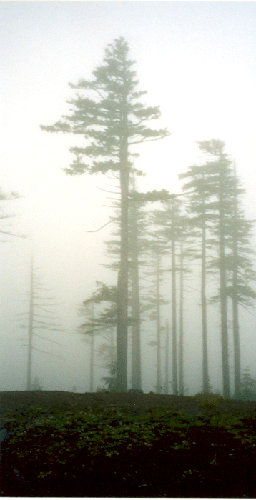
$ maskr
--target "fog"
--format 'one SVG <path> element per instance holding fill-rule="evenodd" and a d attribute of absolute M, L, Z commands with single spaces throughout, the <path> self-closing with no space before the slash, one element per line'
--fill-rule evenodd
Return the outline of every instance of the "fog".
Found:
<path fill-rule="evenodd" d="M 3 193 L 18 192 L 21 198 L 1 202 L 2 215 L 14 214 L 11 218 L 1 220 L 1 229 L 20 235 L 27 235 L 27 239 L 1 234 L 1 359 L 0 390 L 25 390 L 27 382 L 28 330 L 20 328 L 19 313 L 28 313 L 31 257 L 33 252 L 35 269 L 41 287 L 49 289 L 56 305 L 53 309 L 63 331 L 41 334 L 62 344 L 58 345 L 39 338 L 34 341 L 37 348 L 59 356 L 55 357 L 36 351 L 32 354 L 32 380 L 37 376 L 44 390 L 89 391 L 89 348 L 77 330 L 83 319 L 78 314 L 79 307 L 95 290 L 97 280 L 114 286 L 116 277 L 104 264 L 108 264 L 105 241 L 111 237 L 113 225 L 106 225 L 101 231 L 95 231 L 107 223 L 114 212 L 109 193 L 118 183 L 109 176 L 67 176 L 63 171 L 71 162 L 69 147 L 77 144 L 75 136 L 44 133 L 39 125 L 51 125 L 68 112 L 67 100 L 72 96 L 68 82 L 76 83 L 81 78 L 91 78 L 92 71 L 103 62 L 105 46 L 122 35 L 129 44 L 131 60 L 135 60 L 140 89 L 149 91 L 145 98 L 146 105 L 159 106 L 162 114 L 158 126 L 169 130 L 172 134 L 163 140 L 138 146 L 136 150 L 140 155 L 134 166 L 147 174 L 138 181 L 140 191 L 167 189 L 171 193 L 181 193 L 181 183 L 177 177 L 196 161 L 199 152 L 195 142 L 219 138 L 226 143 L 226 151 L 236 161 L 237 173 L 246 191 L 244 202 L 247 219 L 256 219 L 256 153 L 255 148 L 256 126 L 256 64 L 255 3 L 249 2 L 95 2 L 0 2 L 0 17 L 1 65 L 0 69 L 1 115 L 1 157 L 0 186 Z M 202 390 L 201 364 L 200 279 L 188 277 L 185 284 L 184 305 L 184 353 L 185 387 L 188 394 Z M 221 358 L 219 304 L 209 306 L 208 317 L 209 369 L 211 382 L 215 390 L 221 390 Z M 256 377 L 256 314 L 254 309 L 247 311 L 240 308 L 241 355 L 242 369 L 249 365 L 252 377 Z M 154 337 L 154 323 L 144 322 L 142 326 L 142 378 L 144 392 L 155 391 L 156 379 L 156 352 L 147 342 Z M 100 357 L 96 355 L 94 387 L 102 387 L 102 376 L 106 376 Z M 165 274 L 162 292 L 170 300 L 171 277 Z M 234 373 L 232 337 L 229 331 L 229 346 L 231 379 Z M 171 303 L 163 308 L 163 321 L 171 319 Z M 130 359 L 128 381 L 131 387 Z"/>

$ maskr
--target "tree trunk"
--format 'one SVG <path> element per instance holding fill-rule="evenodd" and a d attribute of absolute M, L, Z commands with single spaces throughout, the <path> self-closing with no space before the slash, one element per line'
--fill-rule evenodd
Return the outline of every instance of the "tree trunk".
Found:
<path fill-rule="evenodd" d="M 175 252 L 175 229 L 174 204 L 174 200 L 172 200 L 172 383 L 173 395 L 177 395 L 178 391 L 177 380 L 177 324 L 176 313 L 177 315 L 176 306 L 176 275 Z"/>
<path fill-rule="evenodd" d="M 90 391 L 92 394 L 94 387 L 94 328 L 91 336 L 90 362 Z M 91 307 L 91 313 L 92 325 L 94 321 L 94 305 L 92 302 Z"/>
<path fill-rule="evenodd" d="M 228 350 L 228 341 L 227 318 L 227 304 L 226 281 L 226 272 L 225 249 L 225 229 L 224 192 L 225 188 L 224 181 L 224 167 L 222 159 L 222 154 L 220 154 L 220 182 L 219 205 L 219 241 L 220 263 L 220 298 L 221 320 L 221 331 L 222 353 L 222 367 L 223 389 L 223 397 L 230 397 L 230 378 L 229 373 Z"/>
<path fill-rule="evenodd" d="M 165 370 L 165 390 L 166 394 L 169 394 L 169 324 L 167 320 L 166 322 L 166 351 Z"/>
<path fill-rule="evenodd" d="M 132 387 L 133 389 L 142 390 L 141 362 L 140 330 L 140 308 L 139 285 L 139 276 L 138 253 L 138 218 L 136 202 L 133 200 L 131 204 L 131 226 L 130 230 L 131 234 L 132 268 Z"/>
<path fill-rule="evenodd" d="M 120 264 L 117 287 L 117 391 L 127 391 L 127 319 L 128 297 L 128 218 L 129 192 L 129 177 L 128 154 L 127 127 L 127 117 L 125 114 L 121 119 L 123 135 L 120 139 L 119 160 L 120 158 L 120 177 L 121 199 L 121 237 L 120 260 Z"/>
<path fill-rule="evenodd" d="M 239 399 L 241 392 L 241 373 L 240 350 L 240 338 L 239 329 L 238 310 L 238 306 L 237 293 L 235 292 L 233 297 L 232 298 L 232 311 L 233 327 L 234 349 L 235 374 L 235 397 Z M 234 283 L 233 286 L 234 288 Z"/>
<path fill-rule="evenodd" d="M 232 315 L 234 347 L 235 381 L 235 397 L 238 398 L 240 397 L 241 389 L 241 378 L 240 355 L 240 336 L 239 331 L 238 308 L 238 267 L 238 248 L 237 219 L 237 187 L 235 184 L 234 207 L 234 213 L 233 236 L 233 265 L 232 288 Z"/>
<path fill-rule="evenodd" d="M 183 247 L 182 240 L 181 238 L 180 247 L 180 297 L 179 320 L 179 395 L 184 395 L 184 378 L 183 355 L 183 270 Z"/>
<path fill-rule="evenodd" d="M 160 314 L 160 257 L 157 253 L 156 257 L 157 261 L 156 262 L 156 310 L 157 332 L 157 394 L 161 394 L 162 392 L 161 379 L 161 341 L 160 337 L 161 333 Z"/>
<path fill-rule="evenodd" d="M 209 393 L 209 385 L 208 364 L 207 341 L 207 314 L 206 291 L 206 226 L 205 203 L 205 198 L 203 195 L 202 206 L 202 265 L 201 288 L 202 316 L 202 385 L 203 393 L 205 394 Z"/>

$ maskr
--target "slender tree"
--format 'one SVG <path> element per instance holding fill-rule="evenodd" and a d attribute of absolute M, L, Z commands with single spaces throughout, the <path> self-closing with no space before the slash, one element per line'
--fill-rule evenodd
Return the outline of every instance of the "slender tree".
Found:
<path fill-rule="evenodd" d="M 151 312 L 149 317 L 156 322 L 156 341 L 150 341 L 150 345 L 156 346 L 156 365 L 157 369 L 156 378 L 156 390 L 158 394 L 162 393 L 163 386 L 161 360 L 161 338 L 164 328 L 162 322 L 162 306 L 168 303 L 163 297 L 161 291 L 161 285 L 165 271 L 163 264 L 163 258 L 169 253 L 168 242 L 163 234 L 162 223 L 163 225 L 164 210 L 155 210 L 148 211 L 147 216 L 147 224 L 148 228 L 147 233 L 147 244 L 145 245 L 145 249 L 151 258 L 150 269 L 147 274 L 153 278 L 153 282 L 150 291 L 148 301 Z"/>
<path fill-rule="evenodd" d="M 139 276 L 139 219 L 139 210 L 138 201 L 132 199 L 131 203 L 130 220 L 130 237 L 131 259 L 131 269 L 132 291 L 132 295 L 131 299 L 132 305 L 132 389 L 138 390 L 142 390 L 141 352 L 140 323 L 140 299 Z"/>
<path fill-rule="evenodd" d="M 246 192 L 242 187 L 236 171 L 235 162 L 233 168 L 234 181 L 232 190 L 230 194 L 229 207 L 229 211 L 227 215 L 226 234 L 226 246 L 227 250 L 226 259 L 227 281 L 227 296 L 231 298 L 232 312 L 232 324 L 234 347 L 235 392 L 235 397 L 239 398 L 241 389 L 241 368 L 240 335 L 238 308 L 239 304 L 246 306 L 253 306 L 256 293 L 250 284 L 256 280 L 256 274 L 253 268 L 253 263 L 252 256 L 256 254 L 251 244 L 252 236 L 252 229 L 254 222 L 246 219 L 244 211 L 242 207 L 241 196 Z"/>
<path fill-rule="evenodd" d="M 170 338 L 169 331 L 169 323 L 167 319 L 166 321 L 166 326 L 165 330 L 166 332 L 165 355 L 165 393 L 168 394 L 169 394 L 169 362 L 170 358 L 169 353 L 169 336 Z"/>
<path fill-rule="evenodd" d="M 190 218 L 190 226 L 194 231 L 198 229 L 199 233 L 198 235 L 201 239 L 201 248 L 198 255 L 201 257 L 201 312 L 202 334 L 202 385 L 203 393 L 208 393 L 209 391 L 208 355 L 207 340 L 207 308 L 206 285 L 206 266 L 207 231 L 212 220 L 213 214 L 212 208 L 210 203 L 211 191 L 211 187 L 207 180 L 208 172 L 207 168 L 203 165 L 193 165 L 188 168 L 184 174 L 179 175 L 180 180 L 185 180 L 183 186 L 183 190 L 187 196 L 189 203 L 188 210 L 188 214 Z"/>
<path fill-rule="evenodd" d="M 241 391 L 241 365 L 240 342 L 239 322 L 238 315 L 238 202 L 237 181 L 234 188 L 233 221 L 232 249 L 233 253 L 232 286 L 232 316 L 234 348 L 235 376 L 235 396 L 239 398 Z"/>
<path fill-rule="evenodd" d="M 220 278 L 219 293 L 211 300 L 220 300 L 221 308 L 221 327 L 223 374 L 223 393 L 228 397 L 230 393 L 227 328 L 227 299 L 230 295 L 232 302 L 232 309 L 235 364 L 235 393 L 239 395 L 240 377 L 240 348 L 238 314 L 238 303 L 253 298 L 253 291 L 249 285 L 249 280 L 253 280 L 252 263 L 250 257 L 249 233 L 252 226 L 250 221 L 246 221 L 241 209 L 240 196 L 244 191 L 239 184 L 236 173 L 231 160 L 224 152 L 224 142 L 217 140 L 198 142 L 199 149 L 202 153 L 201 164 L 192 166 L 183 174 L 178 177 L 185 181 L 183 188 L 188 197 L 191 227 L 198 228 L 201 239 L 201 248 L 200 255 L 202 263 L 201 280 L 202 326 L 202 365 L 203 393 L 210 390 L 209 383 L 207 345 L 206 268 L 218 271 Z M 218 258 L 213 258 L 213 252 L 217 248 Z M 207 267 L 206 249 L 210 249 Z"/>
<path fill-rule="evenodd" d="M 178 341 L 178 333 L 177 322 L 177 274 L 179 270 L 179 266 L 177 262 L 177 243 L 180 238 L 185 238 L 185 220 L 180 211 L 180 203 L 179 196 L 162 191 L 162 192 L 147 193 L 147 197 L 152 200 L 156 197 L 163 202 L 163 210 L 155 211 L 155 224 L 159 227 L 155 233 L 157 240 L 154 244 L 159 254 L 162 255 L 169 253 L 171 248 L 171 282 L 172 304 L 172 386 L 173 394 L 178 394 L 178 361 L 180 361 L 180 372 L 183 378 L 183 344 L 182 337 L 180 344 Z M 183 292 L 183 277 L 182 279 L 182 294 Z M 185 271 L 182 268 L 182 273 Z"/>
<path fill-rule="evenodd" d="M 172 361 L 173 393 L 183 395 L 184 393 L 184 332 L 183 323 L 184 297 L 184 278 L 186 273 L 190 272 L 190 268 L 185 265 L 186 261 L 190 263 L 194 256 L 194 233 L 191 228 L 190 221 L 186 212 L 184 202 L 181 202 L 180 195 L 172 195 L 171 202 L 166 204 L 165 217 L 165 227 L 163 231 L 167 240 L 169 239 L 171 243 L 171 259 L 172 303 Z M 179 316 L 178 318 L 177 296 L 179 286 Z"/>
<path fill-rule="evenodd" d="M 138 82 L 135 78 L 137 73 L 132 69 L 134 62 L 128 59 L 129 47 L 124 38 L 120 37 L 106 47 L 103 65 L 96 68 L 93 72 L 94 79 L 90 81 L 82 80 L 76 85 L 71 84 L 71 88 L 84 94 L 79 93 L 68 102 L 72 108 L 71 114 L 52 126 L 43 126 L 41 129 L 52 132 L 66 132 L 83 135 L 86 140 L 86 146 L 70 148 L 75 156 L 75 160 L 71 167 L 66 169 L 67 174 L 81 174 L 85 172 L 94 173 L 100 172 L 105 174 L 110 171 L 118 172 L 121 190 L 121 239 L 120 262 L 118 277 L 117 330 L 117 382 L 119 390 L 127 390 L 127 324 L 128 270 L 128 208 L 130 173 L 132 166 L 131 160 L 134 155 L 131 150 L 132 146 L 141 143 L 166 137 L 168 134 L 167 130 L 155 130 L 148 127 L 146 122 L 160 118 L 160 113 L 158 107 L 147 107 L 139 99 L 147 93 L 137 90 Z"/>
<path fill-rule="evenodd" d="M 48 351 L 40 349 L 34 345 L 34 337 L 36 337 L 57 345 L 61 345 L 60 343 L 52 339 L 43 336 L 35 332 L 45 330 L 49 332 L 57 332 L 64 331 L 52 310 L 52 306 L 57 305 L 53 302 L 54 298 L 42 294 L 42 288 L 38 283 L 36 279 L 34 267 L 33 255 L 31 256 L 30 273 L 29 307 L 29 312 L 19 314 L 21 320 L 28 320 L 28 324 L 20 324 L 21 329 L 22 328 L 28 329 L 28 354 L 27 377 L 27 389 L 28 391 L 32 390 L 32 352 L 35 350 L 54 357 L 60 357 L 60 356 Z"/>
<path fill-rule="evenodd" d="M 80 325 L 79 331 L 83 330 L 82 333 L 86 333 L 89 338 L 90 348 L 90 352 L 89 375 L 89 392 L 94 392 L 94 382 L 95 348 L 95 304 L 93 298 L 92 300 L 88 299 L 86 302 L 85 300 L 81 309 L 80 307 L 80 314 L 84 315 L 89 319 L 87 324 Z"/>
<path fill-rule="evenodd" d="M 79 314 L 85 317 L 85 321 L 78 327 L 78 331 L 83 334 L 84 338 L 90 345 L 90 364 L 89 387 L 91 393 L 94 389 L 94 381 L 95 349 L 95 337 L 99 336 L 104 340 L 99 347 L 97 351 L 103 361 L 103 365 L 110 371 L 110 376 L 104 378 L 105 382 L 111 380 L 111 389 L 116 389 L 116 384 L 113 383 L 114 378 L 116 378 L 116 357 L 113 352 L 114 346 L 114 332 L 117 322 L 117 291 L 116 286 L 108 286 L 100 282 L 96 282 L 97 286 L 97 290 L 93 293 L 91 297 L 85 300 L 79 310 Z"/>
<path fill-rule="evenodd" d="M 174 395 L 178 395 L 178 341 L 177 318 L 177 264 L 176 259 L 177 255 L 177 243 L 180 231 L 179 222 L 179 201 L 176 195 L 170 194 L 168 200 L 165 201 L 165 210 L 163 214 L 162 226 L 163 225 L 162 233 L 167 241 L 170 240 L 171 250 L 171 294 L 172 326 L 171 333 L 172 331 L 172 390 Z"/>
<path fill-rule="evenodd" d="M 209 141 L 202 141 L 198 142 L 199 149 L 203 154 L 206 160 L 207 182 L 211 190 L 212 203 L 212 207 L 216 214 L 215 231 L 215 237 L 217 237 L 219 256 L 220 301 L 221 323 L 222 368 L 223 394 L 226 397 L 230 397 L 230 378 L 228 348 L 228 329 L 227 306 L 227 271 L 226 264 L 227 242 L 227 231 L 228 215 L 230 211 L 230 198 L 232 190 L 234 186 L 234 178 L 232 170 L 232 163 L 225 151 L 225 145 L 223 141 L 217 140 L 211 140 Z"/>
<path fill-rule="evenodd" d="M 156 345 L 156 390 L 157 394 L 162 394 L 162 380 L 161 357 L 161 334 L 163 329 L 162 324 L 161 311 L 161 307 L 165 302 L 162 297 L 160 290 L 161 281 L 161 277 L 163 273 L 162 264 L 162 257 L 159 246 L 155 243 L 154 248 L 151 244 L 151 250 L 153 254 L 152 264 L 153 270 L 153 285 L 150 291 L 149 303 L 150 303 L 151 314 L 148 317 L 156 322 L 156 340 L 150 341 L 149 344 L 155 347 Z M 152 272 L 149 273 L 152 275 Z"/>
<path fill-rule="evenodd" d="M 183 239 L 181 236 L 180 241 L 180 256 L 179 254 L 180 260 L 180 293 L 179 316 L 179 341 L 178 356 L 179 378 L 179 395 L 184 395 L 184 343 L 183 338 L 184 334 L 183 323 L 183 313 L 184 291 L 184 250 Z"/>
<path fill-rule="evenodd" d="M 128 262 L 129 280 L 129 294 L 128 299 L 130 320 L 129 324 L 131 332 L 131 355 L 132 361 L 131 365 L 132 371 L 131 375 L 132 381 L 132 389 L 141 391 L 142 387 L 141 352 L 140 331 L 141 321 L 143 313 L 148 310 L 148 306 L 145 301 L 145 297 L 141 299 L 141 289 L 143 289 L 140 278 L 140 271 L 146 264 L 147 260 L 146 255 L 147 251 L 151 252 L 152 241 L 148 239 L 148 226 L 152 224 L 152 220 L 148 220 L 148 212 L 145 205 L 150 202 L 162 201 L 168 197 L 167 192 L 163 191 L 158 191 L 143 193 L 136 191 L 136 180 L 134 174 L 131 178 L 131 189 L 129 195 L 129 203 L 128 232 L 129 250 L 128 254 L 129 258 Z M 120 235 L 120 204 L 116 202 L 116 215 L 112 220 L 117 226 L 117 231 L 114 232 L 111 240 L 106 240 L 107 250 L 107 255 L 114 261 L 109 264 L 104 264 L 104 266 L 118 272 L 118 261 L 120 257 L 120 241 L 118 238 Z"/>
<path fill-rule="evenodd" d="M 172 278 L 172 375 L 173 393 L 174 395 L 178 394 L 178 369 L 177 346 L 177 310 L 176 287 L 176 232 L 176 208 L 174 200 L 174 196 L 172 200 L 171 213 L 171 228 L 172 262 L 171 266 Z"/>

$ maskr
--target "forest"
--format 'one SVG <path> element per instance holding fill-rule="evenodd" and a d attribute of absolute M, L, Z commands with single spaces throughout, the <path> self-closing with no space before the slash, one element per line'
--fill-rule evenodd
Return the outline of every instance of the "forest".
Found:
<path fill-rule="evenodd" d="M 250 367 L 241 370 L 241 357 L 240 336 L 245 332 L 239 321 L 240 308 L 248 310 L 254 307 L 256 295 L 253 285 L 255 281 L 253 235 L 254 221 L 247 218 L 244 206 L 245 190 L 237 172 L 235 159 L 227 151 L 223 140 L 211 138 L 197 142 L 197 160 L 179 175 L 180 191 L 175 193 L 166 189 L 166 182 L 161 190 L 143 191 L 144 172 L 136 168 L 140 147 L 149 142 L 163 140 L 171 134 L 167 128 L 159 129 L 155 125 L 161 116 L 159 106 L 148 106 L 143 102 L 147 91 L 140 90 L 134 61 L 129 59 L 129 47 L 124 38 L 120 37 L 105 49 L 103 64 L 94 70 L 92 81 L 81 80 L 76 84 L 68 84 L 75 96 L 67 101 L 70 112 L 53 125 L 40 125 L 42 131 L 81 136 L 70 149 L 74 158 L 73 163 L 64 171 L 69 177 L 85 174 L 107 176 L 114 184 L 113 190 L 106 189 L 110 205 L 108 222 L 94 231 L 99 232 L 106 226 L 111 227 L 111 237 L 105 242 L 106 258 L 104 265 L 111 273 L 112 285 L 96 280 L 95 291 L 84 299 L 79 308 L 78 330 L 89 354 L 89 392 L 98 390 L 143 392 L 143 362 L 147 363 L 141 342 L 142 330 L 146 331 L 147 343 L 155 360 L 156 370 L 153 392 L 160 394 L 186 395 L 189 382 L 185 376 L 186 327 L 187 317 L 192 324 L 195 312 L 190 308 L 188 292 L 197 296 L 201 333 L 201 393 L 208 394 L 216 391 L 211 382 L 209 366 L 211 355 L 209 348 L 209 308 L 214 307 L 218 327 L 214 337 L 220 338 L 222 390 L 222 396 L 254 399 L 256 383 L 250 374 Z M 21 314 L 21 322 L 27 320 L 28 347 L 27 389 L 40 388 L 40 382 L 37 377 L 32 381 L 32 356 L 35 336 L 41 337 L 36 330 L 61 331 L 61 326 L 49 310 L 55 299 L 40 292 L 32 258 L 29 297 L 29 312 Z M 100 388 L 95 384 L 95 372 L 98 363 L 107 371 Z M 9 198 L 2 193 L 2 201 L 20 196 L 13 192 Z M 50 341 L 58 345 L 57 338 L 52 336 Z"/>
<path fill-rule="evenodd" d="M 98 174 L 112 175 L 119 183 L 119 191 L 110 192 L 116 216 L 108 221 L 116 227 L 111 240 L 106 242 L 107 252 L 111 262 L 107 264 L 113 271 L 113 286 L 97 281 L 95 292 L 84 300 L 79 312 L 84 318 L 79 330 L 87 339 L 90 352 L 90 391 L 94 390 L 94 364 L 96 355 L 100 356 L 110 374 L 105 379 L 105 389 L 127 392 L 128 343 L 131 343 L 131 391 L 143 391 L 142 357 L 140 337 L 141 325 L 145 320 L 155 324 L 155 338 L 149 341 L 154 349 L 156 358 L 156 393 L 184 395 L 184 345 L 186 337 L 183 324 L 184 308 L 184 287 L 188 276 L 190 282 L 199 278 L 200 285 L 202 356 L 202 393 L 208 393 L 212 390 L 208 367 L 207 330 L 207 308 L 209 303 L 218 303 L 219 307 L 222 371 L 222 393 L 226 398 L 231 396 L 228 318 L 232 317 L 231 331 L 234 354 L 234 397 L 239 398 L 241 394 L 240 337 L 239 306 L 253 306 L 256 295 L 253 286 L 255 279 L 252 240 L 253 221 L 247 219 L 243 206 L 244 189 L 237 174 L 235 160 L 226 152 L 224 140 L 215 139 L 198 141 L 198 162 L 188 167 L 180 177 L 182 193 L 175 194 L 165 189 L 148 192 L 137 191 L 137 181 L 144 173 L 136 169 L 136 160 L 141 143 L 163 139 L 170 134 L 168 130 L 150 127 L 161 115 L 159 108 L 144 105 L 143 96 L 148 92 L 139 90 L 134 61 L 129 60 L 129 46 L 122 36 L 106 47 L 103 64 L 95 69 L 91 81 L 82 80 L 69 86 L 77 93 L 68 102 L 71 112 L 53 125 L 41 125 L 42 131 L 81 135 L 85 141 L 71 148 L 75 161 L 65 170 L 67 175 Z M 168 273 L 171 292 L 171 302 L 168 306 L 162 285 L 163 276 Z M 103 338 L 100 346 L 95 353 L 95 336 Z"/>
<path fill-rule="evenodd" d="M 104 242 L 105 260 L 102 266 L 109 271 L 110 282 L 95 278 L 94 292 L 90 290 L 78 307 L 76 332 L 66 331 L 55 313 L 56 301 L 52 292 L 41 285 L 33 253 L 31 257 L 27 309 L 19 314 L 17 320 L 25 331 L 27 360 L 26 390 L 1 390 L 0 454 L 1 496 L 84 497 L 126 497 L 255 498 L 256 382 L 242 359 L 242 341 L 246 334 L 246 323 L 241 321 L 242 311 L 251 312 L 256 300 L 255 279 L 254 220 L 247 217 L 244 200 L 246 193 L 231 151 L 227 151 L 225 141 L 215 136 L 196 141 L 197 159 L 179 174 L 179 190 L 173 191 L 166 175 L 161 189 L 142 189 L 146 173 L 137 167 L 136 161 L 145 144 L 166 139 L 171 133 L 168 128 L 158 128 L 161 112 L 159 107 L 145 105 L 146 91 L 140 89 L 134 61 L 130 59 L 128 42 L 120 36 L 106 47 L 102 64 L 94 69 L 91 80 L 80 79 L 77 84 L 69 83 L 73 97 L 67 100 L 69 112 L 52 125 L 39 125 L 42 132 L 65 134 L 75 140 L 69 150 L 74 160 L 63 172 L 68 176 L 105 176 L 108 205 L 103 207 L 107 217 L 106 223 L 86 232 L 92 252 L 96 252 L 91 232 L 99 234 L 107 226 L 110 234 Z M 72 356 L 71 335 L 75 334 L 85 360 L 89 360 L 87 392 L 60 389 L 44 390 L 33 355 L 61 357 L 60 332 L 66 337 L 70 352 L 66 368 L 73 363 L 78 377 L 83 378 Z M 200 392 L 189 396 L 190 377 L 196 368 L 190 348 L 192 336 L 199 336 L 200 344 L 194 344 L 200 369 Z M 1 235 L 27 239 L 28 235 L 0 228 Z M 212 384 L 212 374 L 219 372 L 222 386 L 220 391 Z M 50 348 L 38 348 L 37 340 L 57 345 L 55 355 Z M 19 194 L 0 192 L 2 202 L 19 198 Z M 152 391 L 145 391 L 146 382 L 145 366 L 153 381 Z M 211 348 L 213 336 L 221 364 L 216 364 L 216 353 Z M 105 370 L 98 387 L 99 366 Z M 52 359 L 56 374 L 59 365 Z M 190 355 L 193 362 L 186 367 Z M 154 170 L 157 177 L 159 164 Z"/>

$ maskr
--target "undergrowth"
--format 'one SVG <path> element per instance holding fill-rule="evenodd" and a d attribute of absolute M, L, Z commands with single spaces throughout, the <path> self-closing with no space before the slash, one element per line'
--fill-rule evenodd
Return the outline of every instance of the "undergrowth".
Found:
<path fill-rule="evenodd" d="M 231 412 L 226 409 L 218 410 L 219 398 L 197 398 L 199 413 L 196 417 L 189 416 L 184 409 L 177 411 L 169 407 L 154 407 L 141 412 L 119 405 L 104 407 L 94 405 L 83 410 L 51 411 L 35 406 L 19 415 L 9 415 L 5 426 L 9 434 L 8 440 L 4 443 L 2 451 L 2 471 L 5 475 L 0 495 L 9 496 L 139 496 L 198 497 L 250 495 L 256 493 L 255 486 L 250 484 L 254 476 L 253 471 L 255 467 L 256 427 L 254 418 L 243 419 L 238 412 Z M 247 476 L 251 478 L 246 483 Z"/>

